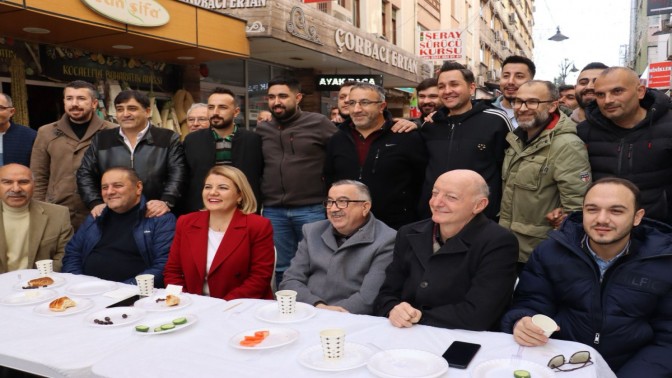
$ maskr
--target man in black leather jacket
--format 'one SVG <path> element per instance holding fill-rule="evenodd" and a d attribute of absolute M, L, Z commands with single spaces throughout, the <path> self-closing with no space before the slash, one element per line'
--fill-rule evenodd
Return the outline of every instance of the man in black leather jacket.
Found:
<path fill-rule="evenodd" d="M 103 173 L 110 168 L 119 166 L 133 168 L 137 173 L 144 185 L 143 194 L 147 200 L 147 217 L 157 217 L 169 212 L 179 198 L 186 179 L 186 168 L 183 148 L 176 133 L 172 131 L 153 126 L 149 121 L 151 111 L 149 98 L 143 93 L 133 90 L 127 90 L 121 92 L 115 99 L 116 116 L 120 127 L 101 131 L 93 139 L 90 147 L 87 151 L 77 172 L 78 191 L 94 217 L 100 215 L 105 206 L 100 194 L 100 181 Z"/>

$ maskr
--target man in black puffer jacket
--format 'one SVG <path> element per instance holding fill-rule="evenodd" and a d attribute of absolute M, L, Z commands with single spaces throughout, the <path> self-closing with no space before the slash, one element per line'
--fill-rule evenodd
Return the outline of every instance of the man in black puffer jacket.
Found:
<path fill-rule="evenodd" d="M 586 143 L 594 181 L 609 176 L 625 178 L 637 185 L 642 194 L 642 204 L 648 218 L 672 224 L 672 144 L 672 115 L 669 97 L 655 90 L 647 89 L 641 84 L 635 72 L 625 67 L 612 67 L 602 72 L 595 82 L 596 100 L 586 107 L 586 120 L 577 126 L 577 134 Z"/>
<path fill-rule="evenodd" d="M 548 239 L 536 248 L 521 275 L 514 297 L 514 304 L 502 319 L 502 331 L 513 334 L 514 340 L 522 346 L 541 346 L 548 342 L 541 329 L 532 323 L 530 316 L 542 314 L 553 318 L 560 328 L 550 336 L 557 339 L 580 342 L 596 348 L 619 378 L 658 377 L 672 377 L 672 371 L 672 265 L 672 227 L 643 217 L 645 213 L 639 201 L 639 190 L 630 182 L 620 178 L 610 177 L 594 182 L 584 196 L 583 213 L 575 212 L 566 219 L 559 231 L 550 232 Z M 560 366 L 561 370 L 576 368 L 582 365 Z"/>

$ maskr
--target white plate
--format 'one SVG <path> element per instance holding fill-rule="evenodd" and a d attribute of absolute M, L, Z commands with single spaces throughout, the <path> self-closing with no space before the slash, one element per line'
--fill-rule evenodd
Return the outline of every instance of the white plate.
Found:
<path fill-rule="evenodd" d="M 499 377 L 512 377 L 515 370 L 527 370 L 533 378 L 551 378 L 554 376 L 554 372 L 549 368 L 539 364 L 527 360 L 497 359 L 486 361 L 476 366 L 470 375 L 474 378 Z"/>
<path fill-rule="evenodd" d="M 94 306 L 94 302 L 90 299 L 84 298 L 68 297 L 72 300 L 76 302 L 76 307 L 70 307 L 61 312 L 51 311 L 49 308 L 49 303 L 45 303 L 37 306 L 34 308 L 34 312 L 40 315 L 47 316 L 66 316 L 82 312 L 89 309 Z"/>
<path fill-rule="evenodd" d="M 448 371 L 448 363 L 441 357 L 425 351 L 410 349 L 395 349 L 379 352 L 371 357 L 367 365 L 370 372 L 379 377 L 388 378 L 431 378 L 440 376 Z"/>
<path fill-rule="evenodd" d="M 91 326 L 104 328 L 113 327 L 130 324 L 138 321 L 145 317 L 146 313 L 144 310 L 132 307 L 117 307 L 113 308 L 107 308 L 88 315 L 84 318 L 84 322 Z M 95 323 L 96 319 L 104 321 L 107 316 L 113 324 L 104 325 Z M 123 318 L 124 314 L 126 314 L 127 318 Z"/>
<path fill-rule="evenodd" d="M 300 364 L 308 368 L 321 371 L 343 371 L 357 368 L 365 365 L 374 353 L 372 349 L 360 344 L 345 342 L 345 353 L 342 359 L 336 360 L 327 360 L 324 358 L 321 345 L 315 345 L 306 349 L 299 355 L 298 360 Z"/>
<path fill-rule="evenodd" d="M 94 281 L 89 281 L 71 285 L 66 288 L 66 293 L 69 294 L 79 296 L 91 296 L 103 294 L 109 291 L 114 290 L 118 285 L 114 282 L 107 281 L 101 280 L 92 280 Z"/>
<path fill-rule="evenodd" d="M 154 320 L 144 325 L 149 326 L 149 331 L 145 333 L 146 332 L 140 332 L 135 329 L 135 327 L 132 328 L 132 332 L 136 334 L 144 336 L 151 335 L 167 334 L 175 332 L 189 327 L 196 323 L 198 319 L 196 315 L 192 314 L 188 314 L 186 315 L 177 315 L 173 317 L 169 318 L 165 318 L 158 320 Z M 180 325 L 176 325 L 175 328 L 158 332 L 154 332 L 154 329 L 164 324 L 172 323 L 172 321 L 183 316 L 187 319 L 187 323 Z"/>
<path fill-rule="evenodd" d="M 43 289 L 39 290 L 24 290 L 24 291 L 8 295 L 0 300 L 0 304 L 4 305 L 15 306 L 28 305 L 40 303 L 55 298 L 58 294 L 56 291 L 48 289 Z"/>
<path fill-rule="evenodd" d="M 261 328 L 249 330 L 235 334 L 229 341 L 229 345 L 235 348 L 240 349 L 251 350 L 270 349 L 280 347 L 291 343 L 297 340 L 299 336 L 299 332 L 293 329 L 287 328 L 271 327 L 269 328 Z M 244 339 L 245 336 L 253 336 L 256 331 L 269 331 L 269 335 L 260 343 L 252 347 L 244 346 L 240 345 L 240 341 Z"/>
<path fill-rule="evenodd" d="M 24 290 L 36 290 L 44 288 L 45 287 L 41 287 L 34 289 L 25 289 L 23 288 L 28 286 L 28 281 L 29 281 L 35 278 L 40 278 L 36 276 L 29 279 L 23 280 L 20 281 L 13 286 L 14 289 L 23 291 Z M 55 275 L 50 275 L 49 277 L 53 278 L 54 283 L 46 287 L 49 288 L 55 288 L 64 285 L 66 281 L 65 278 Z"/>
<path fill-rule="evenodd" d="M 182 309 L 190 305 L 192 301 L 190 297 L 186 295 L 180 295 L 180 303 L 175 306 L 167 306 L 164 301 L 156 302 L 158 298 L 165 299 L 166 295 L 155 295 L 155 296 L 144 298 L 139 300 L 135 302 L 134 306 L 148 311 L 160 311 L 160 312 L 177 310 Z"/>
<path fill-rule="evenodd" d="M 258 319 L 272 323 L 289 323 L 300 322 L 311 318 L 317 313 L 313 306 L 300 302 L 296 302 L 296 313 L 289 315 L 284 315 L 279 312 L 277 303 L 273 302 L 261 307 L 256 311 L 255 315 Z"/>

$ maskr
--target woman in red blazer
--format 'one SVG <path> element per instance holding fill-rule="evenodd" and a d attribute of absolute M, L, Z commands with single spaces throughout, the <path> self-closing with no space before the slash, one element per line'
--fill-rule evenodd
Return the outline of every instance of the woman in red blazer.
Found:
<path fill-rule="evenodd" d="M 257 206 L 254 194 L 244 174 L 238 169 L 228 166 L 215 166 L 208 172 L 202 194 L 206 211 L 193 212 L 182 216 L 178 219 L 174 238 L 164 272 L 164 283 L 182 285 L 186 292 L 230 300 L 238 298 L 272 298 L 271 283 L 275 259 L 272 227 L 269 220 L 255 214 Z"/>

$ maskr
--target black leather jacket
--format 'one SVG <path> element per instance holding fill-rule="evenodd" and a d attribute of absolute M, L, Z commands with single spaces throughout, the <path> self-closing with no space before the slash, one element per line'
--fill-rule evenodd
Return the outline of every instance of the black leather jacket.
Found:
<path fill-rule="evenodd" d="M 101 179 L 104 172 L 109 168 L 122 166 L 134 168 L 143 183 L 143 193 L 147 200 L 155 200 L 159 199 L 167 202 L 171 206 L 176 203 L 184 186 L 186 178 L 186 168 L 183 148 L 176 133 L 166 129 L 150 126 L 148 132 L 138 141 L 133 154 L 123 140 L 118 128 L 103 130 L 96 134 L 84 156 L 80 167 L 77 172 L 77 179 L 78 189 L 84 203 L 90 208 L 102 203 L 101 188 Z"/>

